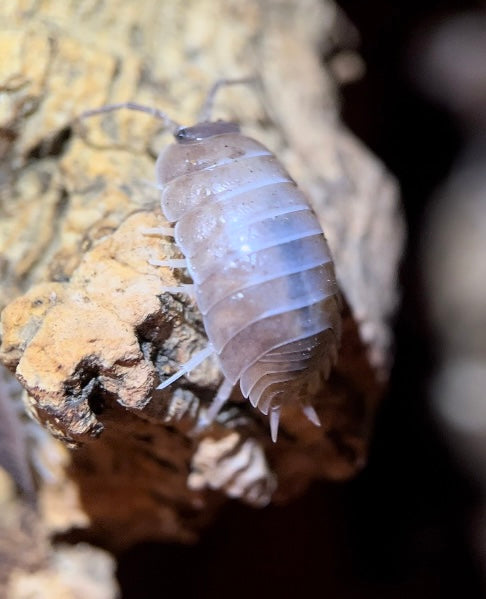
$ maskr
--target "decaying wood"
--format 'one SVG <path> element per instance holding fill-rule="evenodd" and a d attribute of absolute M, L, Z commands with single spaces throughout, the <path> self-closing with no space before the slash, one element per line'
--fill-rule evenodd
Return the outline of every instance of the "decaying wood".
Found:
<path fill-rule="evenodd" d="M 348 132 L 340 120 L 337 84 L 322 57 L 332 53 L 334 62 L 347 30 L 335 4 L 315 0 L 177 1 L 140 0 L 135 3 L 81 1 L 57 2 L 5 2 L 0 9 L 2 40 L 0 125 L 2 158 L 0 222 L 2 338 L 0 358 L 26 389 L 28 410 L 48 430 L 74 447 L 64 476 L 74 481 L 89 522 L 84 528 L 102 545 L 116 549 L 146 539 L 190 541 L 210 522 L 225 496 L 237 496 L 253 505 L 286 501 L 301 494 L 314 478 L 349 478 L 364 464 L 373 418 L 389 365 L 391 338 L 388 320 L 397 302 L 396 271 L 404 237 L 396 186 L 379 161 Z M 237 120 L 245 133 L 259 139 L 275 152 L 307 193 L 329 239 L 345 304 L 343 341 L 338 366 L 314 399 L 324 427 L 316 429 L 296 412 L 283 413 L 280 441 L 271 444 L 266 422 L 235 392 L 214 426 L 196 435 L 193 430 L 198 411 L 207 406 L 221 378 L 215 359 L 208 361 L 164 392 L 153 392 L 155 384 L 206 343 L 196 305 L 181 296 L 160 293 L 161 284 L 173 286 L 181 275 L 151 266 L 147 259 L 177 256 L 168 242 L 143 234 L 143 229 L 163 224 L 156 191 L 144 182 L 153 179 L 154 157 L 170 138 L 157 122 L 139 113 L 119 112 L 76 124 L 75 117 L 84 110 L 108 103 L 129 100 L 161 108 L 183 124 L 193 124 L 208 87 L 219 77 L 255 76 L 256 84 L 223 90 L 217 100 L 215 117 Z"/>

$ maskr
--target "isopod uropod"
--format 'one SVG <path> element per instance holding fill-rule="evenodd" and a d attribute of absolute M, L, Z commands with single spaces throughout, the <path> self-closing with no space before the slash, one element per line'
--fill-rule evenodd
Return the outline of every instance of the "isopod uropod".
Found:
<path fill-rule="evenodd" d="M 110 105 L 86 112 L 84 116 L 125 108 L 147 112 L 164 121 L 175 137 L 175 142 L 161 152 L 156 163 L 157 184 L 161 191 L 161 205 L 164 217 L 176 227 L 155 229 L 150 232 L 173 236 L 185 260 L 156 261 L 160 265 L 187 269 L 193 281 L 192 288 L 210 343 L 157 388 L 164 388 L 188 372 L 213 353 L 217 356 L 224 378 L 206 417 L 211 422 L 228 397 L 239 380 L 242 394 L 264 414 L 269 414 L 272 438 L 276 440 L 281 408 L 292 401 L 300 403 L 305 414 L 314 424 L 320 425 L 319 418 L 308 400 L 310 382 L 322 371 L 326 377 L 337 356 L 341 327 L 339 294 L 331 255 L 321 227 L 306 198 L 275 156 L 260 143 L 242 134 L 237 124 L 224 121 L 209 121 L 208 117 L 216 91 L 221 85 L 238 83 L 242 80 L 221 80 L 216 83 L 209 94 L 200 121 L 192 127 L 181 126 L 156 109 L 132 103 Z M 186 285 L 171 291 L 188 291 Z"/>

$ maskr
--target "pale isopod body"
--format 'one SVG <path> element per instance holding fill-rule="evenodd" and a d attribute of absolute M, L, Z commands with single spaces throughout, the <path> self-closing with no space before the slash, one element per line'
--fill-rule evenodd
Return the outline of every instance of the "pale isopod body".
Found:
<path fill-rule="evenodd" d="M 195 296 L 210 344 L 158 388 L 164 388 L 214 352 L 217 356 L 225 379 L 209 411 L 212 418 L 229 396 L 234 385 L 239 381 L 243 395 L 264 414 L 270 414 L 272 438 L 276 439 L 281 407 L 292 402 L 298 402 L 309 419 L 319 425 L 317 414 L 307 400 L 309 384 L 320 371 L 326 375 L 336 359 L 340 336 L 339 297 L 331 255 L 320 225 L 303 194 L 275 156 L 260 143 L 241 134 L 237 124 L 221 121 L 199 123 L 192 127 L 173 127 L 176 143 L 169 145 L 159 155 L 156 166 L 157 182 L 162 192 L 161 205 L 166 220 L 176 224 L 173 233 L 178 247 L 185 257 L 185 261 L 163 261 L 158 264 L 173 266 L 186 266 L 193 280 Z"/>
<path fill-rule="evenodd" d="M 187 268 L 194 282 L 196 300 L 203 317 L 206 332 L 227 380 L 233 385 L 239 380 L 242 393 L 265 414 L 269 412 L 278 418 L 280 407 L 304 395 L 309 372 L 322 368 L 327 371 L 336 358 L 340 329 L 339 300 L 331 255 L 319 223 L 302 193 L 273 154 L 261 144 L 241 134 L 233 123 L 215 122 L 181 129 L 176 132 L 177 143 L 169 146 L 159 155 L 156 167 L 157 179 L 162 188 L 162 210 L 168 221 L 175 222 L 175 241 L 187 260 Z"/>

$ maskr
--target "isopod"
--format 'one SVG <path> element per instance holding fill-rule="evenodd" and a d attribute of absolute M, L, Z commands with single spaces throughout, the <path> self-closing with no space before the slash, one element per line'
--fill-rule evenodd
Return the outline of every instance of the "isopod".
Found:
<path fill-rule="evenodd" d="M 154 261 L 157 265 L 188 269 L 194 285 L 168 288 L 164 291 L 192 292 L 202 315 L 209 344 L 157 388 L 163 389 L 191 370 L 212 354 L 217 356 L 224 379 L 206 416 L 207 421 L 211 421 L 229 397 L 235 384 L 239 381 L 242 394 L 265 415 L 269 415 L 272 440 L 276 441 L 281 410 L 286 404 L 298 402 L 309 420 L 319 427 L 319 418 L 308 400 L 310 383 L 322 372 L 327 377 L 332 364 L 336 363 L 341 329 L 340 301 L 332 257 L 321 227 L 305 196 L 272 152 L 260 143 L 242 134 L 238 125 L 232 122 L 208 120 L 213 100 L 220 85 L 240 83 L 244 80 L 220 80 L 211 89 L 198 123 L 189 127 L 181 126 L 159 110 L 133 103 L 113 104 L 83 113 L 83 117 L 124 108 L 146 112 L 162 120 L 175 137 L 175 143 L 168 145 L 159 155 L 156 164 L 157 187 L 161 190 L 161 207 L 166 220 L 176 226 L 153 229 L 149 233 L 172 236 L 185 259 Z"/>

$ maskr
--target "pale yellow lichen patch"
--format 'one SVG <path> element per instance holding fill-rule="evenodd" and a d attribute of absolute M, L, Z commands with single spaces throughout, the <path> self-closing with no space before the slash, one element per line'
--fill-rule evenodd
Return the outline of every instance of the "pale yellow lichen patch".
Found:
<path fill-rule="evenodd" d="M 89 187 L 95 187 L 101 183 L 114 185 L 136 181 L 145 178 L 150 179 L 154 178 L 154 160 L 144 155 L 133 155 L 121 150 L 108 152 L 104 149 L 88 145 L 84 140 L 75 137 L 69 148 L 60 161 L 60 166 L 64 179 L 66 187 L 69 191 L 75 191 L 79 192 Z"/>
<path fill-rule="evenodd" d="M 106 102 L 106 83 L 112 79 L 116 70 L 116 60 L 110 55 L 102 52 L 96 48 L 87 47 L 83 42 L 60 36 L 56 38 L 54 54 L 50 64 L 50 75 L 47 85 L 50 90 L 56 90 L 52 93 L 46 93 L 46 98 L 43 103 L 42 110 L 35 113 L 26 121 L 23 136 L 23 143 L 29 148 L 34 147 L 44 139 L 63 128 L 72 124 L 72 121 L 83 109 Z"/>
<path fill-rule="evenodd" d="M 55 221 L 61 199 L 59 185 L 59 178 L 53 170 L 53 165 L 46 162 L 41 169 L 26 169 L 21 174 L 14 193 L 4 204 L 7 213 L 4 218 L 0 232 L 0 255 L 7 260 L 18 277 L 22 277 L 29 273 L 46 251 L 55 234 L 55 230 L 51 225 Z M 44 188 L 47 180 L 48 187 Z"/>
<path fill-rule="evenodd" d="M 2 92 L 0 104 L 0 123 L 5 126 L 10 120 L 16 117 L 16 112 L 22 110 L 21 101 L 30 98 L 31 102 L 35 102 L 41 94 L 44 86 L 51 52 L 47 35 L 38 32 L 30 31 L 28 35 L 22 30 L 9 30 L 1 32 L 0 41 L 0 88 Z M 28 111 L 28 105 L 23 108 Z"/>
<path fill-rule="evenodd" d="M 96 420 L 89 407 L 83 389 L 87 384 L 83 371 L 87 368 L 88 377 L 97 378 L 99 385 L 126 406 L 143 407 L 150 399 L 155 379 L 154 367 L 142 354 L 137 336 L 137 327 L 150 317 L 164 323 L 164 316 L 158 296 L 161 286 L 161 277 L 168 274 L 167 269 L 158 269 L 148 264 L 148 259 L 163 256 L 160 238 L 143 235 L 143 229 L 158 224 L 153 214 L 141 212 L 133 215 L 113 234 L 106 237 L 87 253 L 75 271 L 69 283 L 38 285 L 9 305 L 2 314 L 3 330 L 2 360 L 11 367 L 16 366 L 16 375 L 37 401 L 37 413 L 42 420 L 47 412 L 49 421 L 56 413 L 61 414 L 65 426 L 68 422 L 68 434 L 81 434 L 96 426 Z M 59 417 L 55 416 L 52 425 L 56 431 Z M 70 396 L 80 397 L 70 406 Z M 171 276 L 165 284 L 175 284 Z"/>
<path fill-rule="evenodd" d="M 92 301 L 113 311 L 119 319 L 131 325 L 136 324 L 148 314 L 157 310 L 161 306 L 156 296 L 160 291 L 160 270 L 150 266 L 146 261 L 151 258 L 161 257 L 161 241 L 154 237 L 144 236 L 142 232 L 142 223 L 147 221 L 145 214 L 138 214 L 129 219 L 115 234 L 97 245 L 86 257 L 75 272 L 71 282 L 74 287 L 82 288 Z M 125 234 L 136 222 L 140 223 L 140 233 L 131 237 Z"/>
<path fill-rule="evenodd" d="M 2 321 L 2 343 L 0 353 L 4 364 L 11 369 L 15 367 L 25 349 L 37 332 L 48 311 L 59 301 L 64 301 L 65 286 L 58 283 L 44 283 L 38 285 L 27 293 L 8 305 L 1 313 Z"/>

